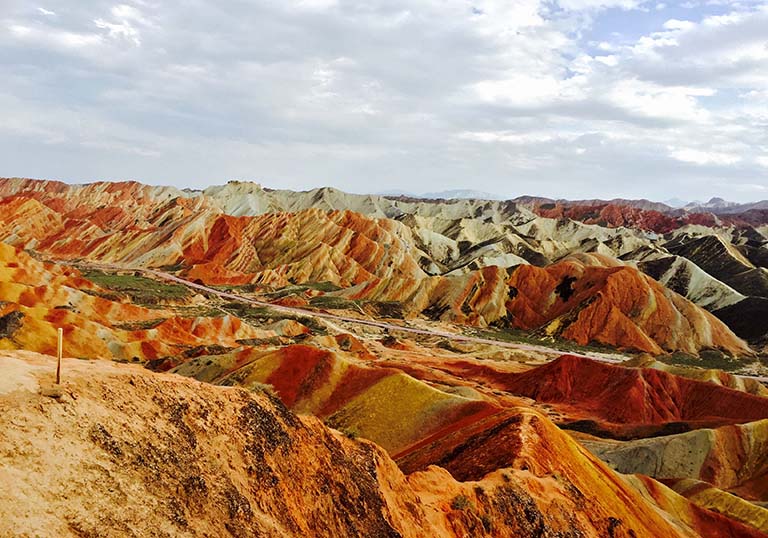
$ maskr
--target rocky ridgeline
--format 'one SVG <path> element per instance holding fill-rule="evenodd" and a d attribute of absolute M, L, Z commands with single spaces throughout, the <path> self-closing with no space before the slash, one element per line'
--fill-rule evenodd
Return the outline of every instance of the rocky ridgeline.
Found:
<path fill-rule="evenodd" d="M 173 268 L 187 278 L 211 284 L 257 284 L 279 289 L 293 284 L 327 282 L 344 289 L 330 294 L 345 298 L 400 302 L 408 314 L 484 327 L 493 324 L 538 331 L 584 343 L 593 342 L 656 354 L 679 351 L 695 354 L 710 347 L 735 355 L 751 354 L 741 336 L 760 348 L 765 340 L 764 316 L 738 317 L 740 303 L 762 314 L 768 272 L 762 266 L 765 236 L 757 229 L 683 227 L 662 238 L 640 227 L 617 227 L 541 217 L 521 203 L 477 200 L 425 201 L 354 195 L 327 188 L 301 193 L 266 190 L 254 184 L 234 182 L 197 193 L 130 183 L 100 183 L 78 186 L 28 180 L 0 181 L 0 237 L 19 248 L 31 248 L 57 258 L 81 258 L 132 265 Z M 715 317 L 737 330 L 736 335 Z M 643 277 L 642 270 L 661 282 Z"/>

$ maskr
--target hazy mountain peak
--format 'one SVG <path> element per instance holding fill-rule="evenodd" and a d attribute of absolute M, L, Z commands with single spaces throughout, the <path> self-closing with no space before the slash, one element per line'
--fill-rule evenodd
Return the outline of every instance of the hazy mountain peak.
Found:
<path fill-rule="evenodd" d="M 689 204 L 690 202 L 681 199 L 676 197 L 674 197 L 663 201 L 663 203 L 671 207 L 676 208 L 680 208 L 685 206 Z"/>
<path fill-rule="evenodd" d="M 424 199 L 443 199 L 447 200 L 456 199 L 495 200 L 505 199 L 499 195 L 482 191 L 469 189 L 456 189 L 423 193 L 419 194 L 398 189 L 378 192 L 378 195 L 385 196 L 403 196 L 411 198 Z"/>

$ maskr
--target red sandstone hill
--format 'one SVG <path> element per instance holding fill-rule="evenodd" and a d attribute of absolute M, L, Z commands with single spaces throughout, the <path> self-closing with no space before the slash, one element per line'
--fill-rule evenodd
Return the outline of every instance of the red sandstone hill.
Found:
<path fill-rule="evenodd" d="M 418 288 L 403 296 L 401 288 L 388 289 L 384 282 L 360 286 L 338 293 L 354 299 L 398 300 L 404 302 L 407 309 L 438 319 L 483 326 L 493 324 L 535 331 L 572 340 L 584 346 L 594 342 L 625 349 L 643 351 L 657 355 L 665 352 L 680 351 L 696 354 L 703 349 L 719 349 L 733 355 L 748 355 L 752 353 L 747 344 L 739 338 L 720 320 L 636 269 L 611 258 L 594 254 L 570 257 L 543 268 L 522 264 L 508 271 L 494 265 L 458 277 L 436 277 L 419 281 Z"/>
<path fill-rule="evenodd" d="M 622 265 L 605 257 L 592 255 L 588 257 L 567 259 L 544 268 L 520 265 L 507 281 L 510 288 L 507 309 L 515 326 L 526 329 L 544 328 L 546 334 L 556 334 L 584 345 L 592 341 L 657 354 L 666 351 L 680 350 L 695 353 L 702 348 L 718 348 L 733 354 L 750 354 L 746 343 L 734 335 L 727 326 L 715 317 L 631 266 Z"/>
<path fill-rule="evenodd" d="M 603 226 L 636 228 L 661 233 L 666 233 L 689 224 L 706 226 L 733 225 L 740 227 L 756 226 L 765 224 L 768 211 L 755 209 L 733 214 L 715 214 L 707 212 L 682 213 L 678 210 L 662 211 L 613 202 L 578 203 L 557 201 L 559 202 L 538 202 L 531 204 L 535 213 L 543 217 L 575 220 L 588 224 L 595 224 Z"/>
<path fill-rule="evenodd" d="M 615 227 L 622 226 L 648 229 L 656 232 L 665 233 L 683 225 L 679 220 L 654 210 L 648 210 L 632 207 L 613 204 L 585 205 L 572 206 L 559 203 L 546 203 L 535 206 L 534 211 L 545 218 L 568 218 L 590 224 L 606 225 Z"/>
<path fill-rule="evenodd" d="M 629 368 L 600 362 L 577 356 L 565 355 L 557 360 L 523 373 L 505 374 L 498 384 L 511 393 L 527 396 L 537 401 L 561 406 L 573 417 L 598 420 L 602 423 L 639 426 L 644 425 L 660 425 L 677 422 L 699 425 L 716 426 L 741 423 L 768 418 L 768 399 L 715 384 L 677 376 L 657 369 Z"/>
<path fill-rule="evenodd" d="M 658 433 L 671 423 L 680 427 L 743 422 L 763 412 L 758 404 L 639 370 L 639 378 L 600 371 L 590 362 L 568 366 L 567 359 L 525 374 L 515 373 L 529 366 L 501 357 L 501 375 L 481 356 L 448 365 L 436 354 L 424 362 L 404 345 L 400 363 L 389 359 L 368 335 L 309 336 L 303 345 L 289 345 L 271 329 L 257 329 L 238 318 L 188 312 L 184 304 L 139 307 L 82 278 L 77 271 L 37 261 L 18 248 L 25 247 L 53 257 L 107 260 L 142 266 L 172 265 L 188 277 L 211 283 L 261 283 L 281 287 L 291 282 L 326 281 L 347 287 L 336 294 L 383 300 L 385 296 L 431 317 L 475 325 L 508 324 L 576 340 L 646 350 L 718 348 L 740 354 L 743 344 L 695 307 L 634 270 L 604 256 L 578 256 L 543 268 L 490 266 L 447 276 L 427 277 L 410 229 L 395 220 L 369 218 L 351 211 L 308 210 L 247 217 L 226 216 L 205 197 L 130 183 L 81 187 L 25 181 L 23 194 L 0 199 L 0 236 L 16 247 L 0 246 L 0 316 L 9 312 L 0 346 L 52 350 L 56 326 L 67 325 L 67 352 L 86 357 L 172 357 L 156 363 L 225 387 L 216 387 L 102 362 L 65 360 L 65 395 L 55 402 L 39 393 L 50 382 L 51 360 L 23 352 L 0 353 L 0 535 L 115 536 L 448 536 L 759 536 L 755 531 L 696 506 L 653 480 L 618 476 L 544 415 L 583 419 L 616 435 Z M 510 395 L 540 382 L 533 372 L 550 380 L 540 387 L 542 406 Z M 754 458 L 732 458 L 718 468 L 746 473 Z M 298 417 L 272 397 L 260 395 L 267 383 Z M 699 412 L 720 399 L 729 411 Z M 732 436 L 720 435 L 724 454 L 731 454 Z M 183 361 L 210 346 L 216 355 Z M 753 493 L 763 485 L 749 482 L 738 486 Z M 637 413 L 607 409 L 638 405 Z M 30 518 L 37 505 L 53 509 Z M 312 414 L 344 432 L 328 430 Z M 55 447 L 59 465 L 47 465 Z M 297 335 L 311 332 L 296 322 Z M 372 439 L 385 450 L 353 437 Z M 508 387 L 523 378 L 519 391 Z"/>

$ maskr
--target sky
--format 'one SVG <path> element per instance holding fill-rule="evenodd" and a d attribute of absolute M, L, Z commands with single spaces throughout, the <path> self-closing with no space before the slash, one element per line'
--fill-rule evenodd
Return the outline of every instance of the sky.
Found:
<path fill-rule="evenodd" d="M 627 0 L 426 0 L 418 2 L 353 0 L 176 1 L 126 0 L 122 3 L 98 0 L 0 0 L 0 175 L 45 178 L 76 182 L 134 179 L 146 183 L 199 188 L 233 179 L 257 181 L 271 188 L 306 189 L 329 185 L 352 192 L 478 190 L 506 197 L 528 194 L 560 198 L 631 198 L 705 200 L 714 196 L 745 202 L 768 198 L 768 1 L 689 0 L 685 2 Z"/>

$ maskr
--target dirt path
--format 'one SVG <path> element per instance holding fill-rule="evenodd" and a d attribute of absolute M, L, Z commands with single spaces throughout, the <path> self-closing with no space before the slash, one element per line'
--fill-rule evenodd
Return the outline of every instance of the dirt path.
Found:
<path fill-rule="evenodd" d="M 128 267 L 113 264 L 85 263 L 80 264 L 99 269 L 104 269 L 116 271 L 137 271 L 149 276 L 186 286 L 186 287 L 226 299 L 290 314 L 319 318 L 329 321 L 343 322 L 383 329 L 427 336 L 435 336 L 455 341 L 491 345 L 511 349 L 544 353 L 556 355 L 569 354 L 606 362 L 618 363 L 623 362 L 624 358 L 595 355 L 588 355 L 571 352 L 566 352 L 544 346 L 509 342 L 486 338 L 469 336 L 438 330 L 423 329 L 395 323 L 361 319 L 297 307 L 278 305 L 210 287 L 203 284 L 196 283 L 165 272 L 153 269 Z"/>
<path fill-rule="evenodd" d="M 205 285 L 196 283 L 162 271 L 145 268 L 126 267 L 114 264 L 86 263 L 80 262 L 79 265 L 83 265 L 97 269 L 103 269 L 117 271 L 136 271 L 153 277 L 182 285 L 200 291 L 233 301 L 268 308 L 275 311 L 333 321 L 343 322 L 414 334 L 439 337 L 454 341 L 491 345 L 504 348 L 558 355 L 567 354 L 610 363 L 622 363 L 624 358 L 595 354 L 583 354 L 570 351 L 566 352 L 545 346 L 508 342 L 485 338 L 462 335 L 446 331 L 422 329 L 394 323 L 361 319 L 296 307 L 277 305 L 267 302 L 216 289 Z M 739 377 L 749 377 L 768 384 L 768 377 L 742 375 Z M 68 263 L 62 260 L 57 263 Z"/>

